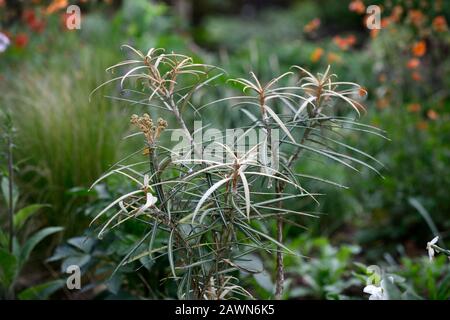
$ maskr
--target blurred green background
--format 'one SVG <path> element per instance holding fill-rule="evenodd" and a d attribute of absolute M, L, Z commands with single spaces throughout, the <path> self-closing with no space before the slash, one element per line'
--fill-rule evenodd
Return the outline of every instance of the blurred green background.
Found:
<path fill-rule="evenodd" d="M 18 243 L 24 243 L 37 231 L 50 226 L 62 226 L 64 230 L 42 239 L 20 271 L 16 271 L 10 295 L 21 298 L 87 299 L 96 298 L 166 298 L 175 296 L 176 288 L 162 280 L 169 270 L 165 260 L 141 268 L 131 265 L 110 277 L 111 273 L 142 234 L 142 226 L 132 221 L 100 242 L 88 225 L 94 214 L 112 198 L 130 189 L 130 185 L 116 177 L 90 191 L 89 186 L 113 164 L 138 147 L 122 140 L 130 131 L 128 119 L 131 114 L 144 112 L 144 107 L 106 98 L 113 92 L 103 89 L 89 101 L 89 92 L 111 77 L 104 69 L 126 58 L 120 46 L 127 43 L 146 52 L 151 46 L 192 55 L 198 61 L 219 65 L 234 77 L 246 77 L 251 70 L 266 80 L 296 64 L 318 73 L 330 64 L 340 79 L 359 83 L 368 90 L 367 113 L 360 121 L 385 129 L 390 140 L 350 133 L 344 139 L 380 160 L 385 166 L 382 178 L 367 169 L 356 175 L 332 163 L 301 162 L 298 171 L 325 177 L 351 187 L 344 190 L 321 184 L 310 186 L 326 194 L 318 208 L 292 203 L 300 209 L 321 212 L 321 219 L 298 219 L 304 230 L 290 225 L 286 231 L 287 245 L 310 258 L 304 259 L 286 258 L 288 277 L 285 298 L 364 299 L 361 271 L 364 265 L 377 264 L 398 277 L 400 286 L 415 298 L 446 299 L 450 296 L 450 269 L 444 256 L 429 264 L 425 246 L 439 232 L 443 246 L 449 243 L 450 137 L 450 64 L 449 1 L 401 0 L 368 1 L 302 0 L 227 1 L 205 0 L 151 1 L 147 0 L 95 1 L 0 1 L 0 92 L 0 106 L 3 125 L 0 175 L 4 197 L 0 201 L 0 243 L 7 248 L 8 212 L 8 147 L 13 141 L 15 211 L 34 205 L 25 215 L 23 228 L 16 232 Z M 271 297 L 274 281 L 268 273 L 255 276 L 242 274 L 248 288 L 260 297 Z M 63 290 L 65 267 L 71 264 L 82 265 L 83 291 Z M 209 112 L 207 119 L 223 126 L 238 126 L 242 121 L 239 116 L 222 108 Z M 368 30 L 364 24 L 366 6 L 377 3 L 382 9 L 381 30 Z M 79 4 L 82 13 L 81 30 L 69 30 L 65 27 L 66 7 L 70 4 Z M 254 262 L 269 270 L 274 268 L 269 259 L 254 256 Z M 0 257 L 0 266 L 13 265 L 6 255 Z M 212 100 L 218 92 L 210 92 Z"/>

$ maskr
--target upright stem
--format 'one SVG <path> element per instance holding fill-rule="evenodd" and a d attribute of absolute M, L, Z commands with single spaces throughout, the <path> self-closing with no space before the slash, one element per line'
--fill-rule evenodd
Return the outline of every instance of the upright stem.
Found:
<path fill-rule="evenodd" d="M 13 173 L 13 145 L 11 136 L 8 136 L 8 174 L 9 190 L 8 191 L 9 205 L 9 250 L 11 254 L 13 250 L 14 227 L 13 222 L 14 211 L 13 186 L 13 178 L 14 180 Z"/>
<path fill-rule="evenodd" d="M 276 270 L 276 283 L 275 300 L 281 300 L 283 291 L 284 277 L 284 265 L 282 248 L 279 246 L 277 247 Z M 277 227 L 276 238 L 279 243 L 283 243 L 283 222 L 282 215 L 278 213 L 277 218 Z M 295 152 L 289 159 L 287 163 L 287 167 L 290 168 L 298 158 L 301 152 L 302 148 L 298 147 Z M 280 199 L 285 188 L 286 184 L 281 181 L 277 181 L 276 187 L 276 191 Z M 303 134 L 300 144 L 303 144 L 308 137 L 314 125 L 310 127 L 306 128 Z M 308 114 L 310 118 L 314 118 L 314 113 L 310 110 L 308 110 Z M 278 201 L 278 207 L 282 209 L 282 201 Z M 319 100 L 319 106 L 320 104 L 320 97 Z"/>
<path fill-rule="evenodd" d="M 281 300 L 283 291 L 284 277 L 284 269 L 283 254 L 282 249 L 279 245 L 277 248 L 276 267 L 276 283 L 275 300 Z M 276 221 L 277 225 L 276 238 L 279 243 L 283 243 L 283 225 L 282 216 L 279 214 Z M 276 187 L 278 195 L 282 193 L 284 188 L 278 183 L 277 183 Z M 278 201 L 278 207 L 282 209 L 282 201 Z"/>
<path fill-rule="evenodd" d="M 276 264 L 276 281 L 275 300 L 281 300 L 282 294 L 283 293 L 284 275 L 283 248 L 277 245 Z M 271 130 L 267 115 L 264 108 L 265 104 L 265 98 L 262 93 L 260 96 L 260 109 L 262 114 L 262 118 L 265 129 L 267 133 L 267 143 L 273 151 L 272 145 L 271 134 Z M 276 238 L 279 243 L 283 243 L 283 223 L 281 214 L 277 214 L 276 221 Z M 276 190 L 280 198 L 281 196 L 280 194 L 283 190 L 283 188 L 277 180 L 276 185 Z M 282 208 L 282 202 L 280 200 L 277 207 Z"/>
<path fill-rule="evenodd" d="M 277 247 L 276 268 L 276 283 L 275 300 L 281 300 L 283 291 L 284 277 L 284 265 L 282 248 L 279 246 Z M 279 243 L 283 243 L 283 222 L 282 215 L 278 213 L 276 223 L 276 238 Z M 291 167 L 300 154 L 301 148 L 297 147 L 296 152 L 289 158 L 288 162 L 287 167 Z M 282 197 L 286 184 L 280 181 L 277 181 L 276 190 L 278 197 Z M 302 144 L 309 134 L 310 130 L 308 127 L 305 132 L 301 141 L 302 141 Z M 282 201 L 278 201 L 278 208 L 282 209 Z"/>

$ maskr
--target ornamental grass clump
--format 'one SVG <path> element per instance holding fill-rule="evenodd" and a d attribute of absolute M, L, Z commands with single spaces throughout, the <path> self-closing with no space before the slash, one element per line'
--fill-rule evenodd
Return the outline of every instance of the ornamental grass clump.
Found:
<path fill-rule="evenodd" d="M 147 111 L 142 115 L 132 115 L 131 122 L 139 130 L 128 139 L 142 138 L 142 149 L 135 153 L 142 153 L 143 160 L 127 164 L 122 160 L 96 181 L 94 185 L 114 174 L 122 175 L 136 184 L 136 189 L 118 198 L 101 211 L 93 221 L 101 223 L 99 236 L 131 219 L 137 219 L 148 228 L 142 238 L 126 256 L 117 268 L 137 262 L 143 264 L 165 257 L 168 262 L 168 278 L 176 282 L 180 299 L 207 299 L 254 298 L 248 288 L 243 288 L 239 279 L 240 271 L 252 274 L 263 272 L 247 267 L 250 255 L 264 252 L 273 254 L 276 261 L 274 298 L 282 298 L 284 278 L 283 256 L 302 254 L 289 248 L 283 239 L 284 223 L 296 224 L 296 216 L 316 218 L 315 214 L 292 208 L 292 201 L 299 203 L 319 202 L 321 194 L 315 190 L 307 190 L 306 186 L 311 179 L 346 188 L 338 183 L 321 177 L 298 172 L 298 163 L 304 161 L 316 161 L 318 157 L 334 161 L 356 172 L 365 167 L 378 173 L 379 162 L 368 154 L 342 142 L 345 131 L 384 136 L 381 129 L 356 122 L 353 118 L 336 115 L 346 111 L 337 109 L 348 105 L 359 116 L 364 109 L 361 101 L 367 93 L 356 83 L 337 81 L 329 66 L 323 74 L 314 75 L 299 66 L 265 83 L 251 72 L 250 79 L 239 78 L 227 80 L 225 71 L 215 66 L 195 62 L 190 57 L 175 53 L 166 53 L 161 49 L 151 49 L 145 54 L 129 46 L 125 46 L 130 52 L 131 58 L 108 68 L 120 74 L 97 88 L 113 83 L 119 83 L 122 95 L 116 99 L 135 105 L 142 105 Z M 233 112 L 242 112 L 242 124 L 235 128 L 211 128 L 210 117 L 216 108 L 226 108 Z M 208 92 L 227 85 L 240 89 L 244 93 L 208 101 Z M 155 124 L 152 119 L 157 115 L 161 117 Z M 315 157 L 305 157 L 306 152 Z"/>

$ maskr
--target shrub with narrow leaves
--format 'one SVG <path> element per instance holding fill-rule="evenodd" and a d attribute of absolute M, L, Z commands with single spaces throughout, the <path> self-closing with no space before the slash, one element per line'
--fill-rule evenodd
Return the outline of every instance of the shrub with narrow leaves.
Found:
<path fill-rule="evenodd" d="M 359 84 L 337 80 L 328 67 L 323 74 L 314 75 L 301 67 L 297 66 L 265 83 L 251 72 L 250 79 L 230 79 L 225 83 L 226 72 L 218 67 L 195 62 L 190 57 L 175 53 L 166 53 L 161 49 L 150 49 L 146 54 L 126 45 L 131 58 L 109 68 L 120 74 L 99 87 L 118 82 L 122 94 L 119 100 L 149 109 L 143 115 L 132 115 L 131 122 L 139 130 L 127 138 L 134 139 L 142 136 L 142 149 L 117 164 L 97 180 L 96 184 L 113 174 L 122 175 L 136 184 L 136 189 L 118 198 L 98 213 L 93 222 L 101 222 L 99 237 L 130 219 L 136 219 L 146 226 L 148 231 L 127 255 L 120 265 L 126 265 L 145 257 L 147 261 L 166 257 L 170 271 L 168 278 L 177 282 L 179 299 L 206 299 L 253 298 L 249 289 L 240 286 L 239 271 L 254 273 L 262 271 L 245 268 L 246 258 L 261 251 L 272 253 L 277 262 L 274 276 L 276 283 L 275 298 L 282 298 L 284 277 L 283 258 L 284 254 L 299 255 L 283 243 L 283 224 L 294 223 L 297 215 L 317 217 L 310 213 L 293 210 L 289 205 L 289 201 L 319 202 L 321 194 L 316 190 L 308 190 L 303 186 L 311 179 L 342 187 L 339 183 L 294 170 L 299 162 L 316 160 L 321 158 L 336 162 L 356 172 L 365 167 L 377 172 L 378 161 L 364 152 L 341 141 L 347 131 L 384 137 L 384 132 L 377 128 L 359 123 L 351 117 L 337 116 L 346 112 L 340 107 L 348 107 L 359 116 L 364 109 L 361 101 L 367 93 Z M 219 128 L 209 138 L 198 141 L 196 134 L 204 128 L 196 128 L 194 120 L 202 120 L 207 127 L 206 108 L 230 108 L 230 112 L 241 112 L 249 124 L 238 128 Z M 242 89 L 243 93 L 207 102 L 208 91 L 227 85 Z M 155 246 L 155 239 L 162 236 L 167 240 L 162 246 Z M 141 152 L 143 161 L 125 163 Z M 180 148 L 178 142 L 180 138 L 187 142 L 188 148 Z M 254 132 L 259 133 L 256 143 L 248 137 Z M 205 157 L 205 151 L 212 151 L 213 157 Z M 234 129 L 232 138 L 228 129 Z"/>

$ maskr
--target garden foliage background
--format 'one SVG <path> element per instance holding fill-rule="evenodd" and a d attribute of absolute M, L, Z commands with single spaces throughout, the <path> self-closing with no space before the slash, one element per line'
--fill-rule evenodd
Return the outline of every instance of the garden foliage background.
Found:
<path fill-rule="evenodd" d="M 369 92 L 364 103 L 368 110 L 360 121 L 385 130 L 390 140 L 348 132 L 345 139 L 384 163 L 381 177 L 366 169 L 355 175 L 335 163 L 310 161 L 295 169 L 307 173 L 314 173 L 349 187 L 345 190 L 321 184 L 316 187 L 326 194 L 319 206 L 304 202 L 292 202 L 293 209 L 320 212 L 320 219 L 298 218 L 285 231 L 286 245 L 305 258 L 286 257 L 287 281 L 283 298 L 296 299 L 367 299 L 362 291 L 367 274 L 365 266 L 376 264 L 395 277 L 399 298 L 449 299 L 450 293 L 450 274 L 448 258 L 440 255 L 430 264 L 425 248 L 428 241 L 439 234 L 444 248 L 449 236 L 450 144 L 449 101 L 450 69 L 450 35 L 447 22 L 450 18 L 450 2 L 421 0 L 347 1 L 321 0 L 246 1 L 184 0 L 163 2 L 142 0 L 102 1 L 76 1 L 82 12 L 81 30 L 67 30 L 65 25 L 67 1 L 35 1 L 11 2 L 0 0 L 0 32 L 10 40 L 0 39 L 0 107 L 2 111 L 2 136 L 0 224 L 0 247 L 5 253 L 8 247 L 8 177 L 12 175 L 7 165 L 9 142 L 13 141 L 14 205 L 18 218 L 15 240 L 25 252 L 22 260 L 13 262 L 6 253 L 0 254 L 0 286 L 5 297 L 66 299 L 117 298 L 175 298 L 177 288 L 169 281 L 163 281 L 170 272 L 166 258 L 142 266 L 129 265 L 110 275 L 142 235 L 142 226 L 132 220 L 99 240 L 89 222 L 111 199 L 133 189 L 128 180 L 113 177 L 89 191 L 89 186 L 123 156 L 140 148 L 122 138 L 133 131 L 128 121 L 131 115 L 145 112 L 144 107 L 105 97 L 112 92 L 105 89 L 88 100 L 92 90 L 111 77 L 104 70 L 126 56 L 120 46 L 127 43 L 146 52 L 151 46 L 194 56 L 197 61 L 221 66 L 234 77 L 246 77 L 251 70 L 266 81 L 295 64 L 319 73 L 328 66 L 342 79 L 362 84 Z M 249 263 L 267 271 L 256 275 L 240 272 L 239 277 L 254 297 L 272 298 L 274 284 L 272 259 L 255 255 Z M 230 113 L 223 107 L 208 112 L 207 120 L 225 127 L 238 126 L 242 121 L 238 113 Z M 365 9 L 370 3 L 382 6 L 382 30 L 371 30 L 364 28 Z M 66 266 L 76 263 L 82 267 L 82 290 L 71 291 L 64 287 Z"/>

